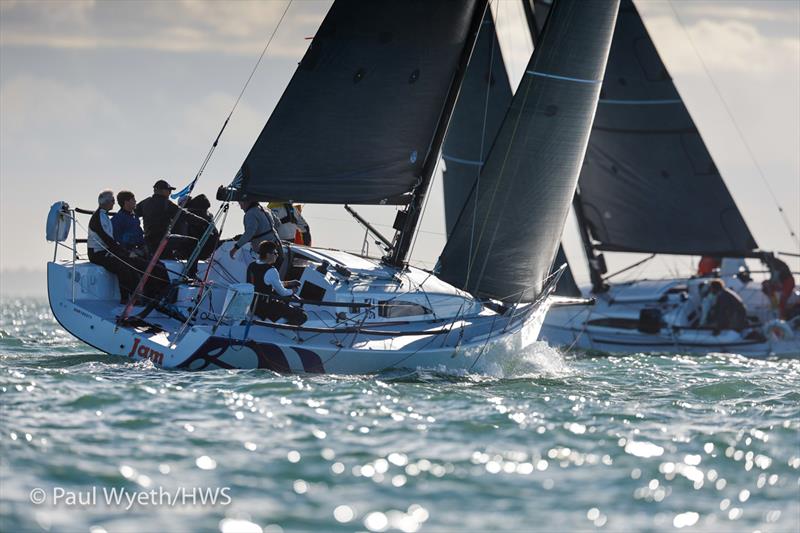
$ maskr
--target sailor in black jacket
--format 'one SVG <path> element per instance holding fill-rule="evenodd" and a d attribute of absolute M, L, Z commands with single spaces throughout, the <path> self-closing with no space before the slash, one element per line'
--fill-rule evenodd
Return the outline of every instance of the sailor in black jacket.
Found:
<path fill-rule="evenodd" d="M 107 212 L 114 206 L 114 196 L 111 190 L 103 190 L 98 197 L 98 208 L 92 215 L 89 223 L 87 244 L 89 261 L 102 266 L 107 270 L 117 275 L 122 301 L 126 302 L 129 296 L 135 289 L 139 279 L 138 272 L 126 262 L 133 261 L 132 254 L 113 239 L 113 227 Z"/>
<path fill-rule="evenodd" d="M 153 186 L 153 195 L 143 200 L 136 206 L 135 215 L 142 217 L 145 240 L 150 252 L 154 253 L 167 232 L 171 220 L 179 212 L 180 208 L 170 200 L 170 192 L 176 188 L 161 178 Z M 184 216 L 180 218 L 173 228 L 165 252 L 161 257 L 178 259 L 187 257 L 196 241 L 186 236 Z"/>
<path fill-rule="evenodd" d="M 302 325 L 307 319 L 307 314 L 301 309 L 289 304 L 286 298 L 290 298 L 296 289 L 300 288 L 300 282 L 296 280 L 282 282 L 275 266 L 278 255 L 278 245 L 273 241 L 262 241 L 258 247 L 259 259 L 248 265 L 247 274 L 247 282 L 253 284 L 255 290 L 258 294 L 253 303 L 253 313 L 263 320 L 267 318 L 272 321 L 276 321 L 282 318 L 292 325 Z"/>

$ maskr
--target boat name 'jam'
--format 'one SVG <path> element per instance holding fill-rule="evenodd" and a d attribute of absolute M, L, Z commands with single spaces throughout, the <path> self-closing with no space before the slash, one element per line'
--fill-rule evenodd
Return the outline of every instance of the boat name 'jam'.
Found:
<path fill-rule="evenodd" d="M 137 356 L 141 359 L 147 359 L 158 365 L 163 365 L 163 360 L 164 354 L 148 347 L 140 343 L 140 338 L 134 338 L 134 343 L 128 356 L 129 357 Z"/>

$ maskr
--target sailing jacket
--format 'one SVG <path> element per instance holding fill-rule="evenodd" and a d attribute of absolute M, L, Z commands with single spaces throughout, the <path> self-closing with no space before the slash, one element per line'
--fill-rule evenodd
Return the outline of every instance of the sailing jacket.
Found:
<path fill-rule="evenodd" d="M 249 242 L 251 243 L 251 248 L 255 251 L 259 243 L 263 240 L 272 240 L 279 244 L 280 241 L 275 228 L 277 224 L 270 210 L 264 210 L 259 204 L 254 204 L 245 211 L 244 220 L 244 233 L 240 236 L 235 245 L 235 249 L 239 249 Z"/>
<path fill-rule="evenodd" d="M 87 244 L 90 254 L 104 254 L 108 251 L 120 258 L 128 257 L 128 252 L 116 242 L 113 236 L 113 226 L 106 210 L 99 208 L 92 215 L 89 222 Z"/>
<path fill-rule="evenodd" d="M 136 206 L 135 214 L 143 219 L 145 240 L 151 248 L 155 248 L 164 236 L 174 215 L 178 212 L 179 207 L 166 197 L 159 194 L 154 194 L 150 197 L 145 199 Z M 186 234 L 181 229 L 180 221 L 173 229 L 173 234 Z"/>
<path fill-rule="evenodd" d="M 711 310 L 712 320 L 713 325 L 720 329 L 732 329 L 738 331 L 743 330 L 747 325 L 746 308 L 738 294 L 726 287 L 722 291 L 717 294 L 715 302 Z"/>
<path fill-rule="evenodd" d="M 114 239 L 127 249 L 131 249 L 144 244 L 144 234 L 140 224 L 139 217 L 132 213 L 127 212 L 124 209 L 119 211 L 110 219 L 113 226 L 113 233 Z"/>

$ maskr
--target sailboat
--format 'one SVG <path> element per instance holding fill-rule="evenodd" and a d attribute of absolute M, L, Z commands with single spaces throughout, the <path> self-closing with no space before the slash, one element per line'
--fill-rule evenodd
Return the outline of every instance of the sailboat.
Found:
<path fill-rule="evenodd" d="M 255 258 L 246 245 L 234 260 L 229 257 L 230 242 L 221 244 L 209 260 L 199 262 L 194 276 L 182 261 L 161 260 L 170 276 L 169 296 L 141 305 L 121 305 L 115 276 L 82 258 L 76 231 L 78 210 L 59 203 L 47 232 L 57 242 L 53 260 L 48 263 L 48 292 L 53 315 L 68 332 L 107 354 L 152 362 L 157 367 L 195 370 L 264 368 L 279 372 L 360 374 L 419 367 L 475 371 L 536 341 L 560 273 L 550 274 L 587 145 L 617 13 L 618 0 L 557 1 L 518 90 L 504 116 L 481 174 L 481 183 L 472 188 L 434 271 L 420 270 L 407 262 L 426 196 L 487 9 L 487 0 L 456 2 L 378 2 L 337 0 L 331 7 L 285 91 L 232 183 L 220 191 L 222 199 L 358 205 L 400 205 L 385 257 L 377 259 L 331 249 L 284 244 L 287 278 L 301 281 L 296 304 L 302 306 L 309 320 L 300 326 L 261 320 L 252 315 L 253 287 L 244 282 L 246 265 Z M 71 247 L 69 257 L 58 259 L 59 246 Z"/>
<path fill-rule="evenodd" d="M 719 276 L 726 284 L 741 295 L 751 315 L 751 325 L 742 331 L 720 330 L 702 326 L 703 294 L 711 278 L 693 277 L 613 283 L 607 275 L 603 251 L 657 254 L 699 255 L 732 258 L 761 257 L 761 253 L 654 46 L 632 0 L 622 0 L 598 109 L 573 205 L 593 286 L 586 292 L 596 300 L 595 306 L 555 307 L 545 321 L 541 338 L 554 345 L 616 353 L 658 352 L 689 353 L 730 352 L 759 357 L 774 355 L 800 355 L 800 320 L 793 325 L 773 318 L 758 283 L 736 268 L 725 271 L 725 261 Z M 579 296 L 574 285 L 559 292 L 571 296 Z"/>

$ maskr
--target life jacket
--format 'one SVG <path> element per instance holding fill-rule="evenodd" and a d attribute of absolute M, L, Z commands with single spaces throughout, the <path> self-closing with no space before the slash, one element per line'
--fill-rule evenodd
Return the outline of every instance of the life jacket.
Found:
<path fill-rule="evenodd" d="M 253 285 L 257 293 L 271 297 L 275 297 L 275 292 L 272 286 L 265 283 L 264 278 L 267 271 L 274 266 L 264 263 L 259 263 L 258 261 L 254 261 L 248 266 L 247 273 L 247 281 Z"/>

